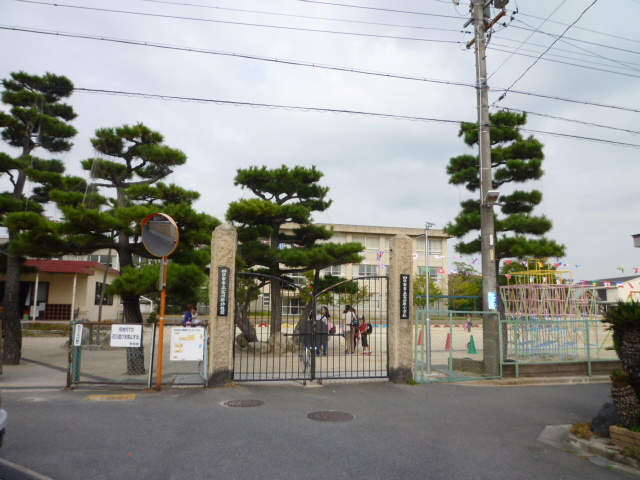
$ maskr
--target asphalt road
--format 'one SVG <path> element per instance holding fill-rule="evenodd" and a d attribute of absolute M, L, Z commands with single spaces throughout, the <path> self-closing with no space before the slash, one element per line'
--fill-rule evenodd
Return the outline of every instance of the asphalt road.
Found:
<path fill-rule="evenodd" d="M 170 389 L 159 392 L 108 390 L 3 390 L 4 407 L 10 413 L 10 425 L 0 457 L 56 480 L 147 479 L 344 479 L 503 479 L 514 480 L 555 479 L 574 480 L 628 478 L 621 473 L 603 468 L 565 451 L 548 446 L 536 439 L 546 426 L 589 421 L 609 398 L 610 384 L 478 387 L 458 384 L 396 385 L 385 383 L 358 383 L 307 387 L 301 385 L 247 384 L 225 389 Z M 355 418 L 338 422 L 315 421 L 306 416 L 312 412 L 346 412 Z M 265 404 L 254 407 L 230 407 L 223 404 L 231 400 L 259 400 Z"/>

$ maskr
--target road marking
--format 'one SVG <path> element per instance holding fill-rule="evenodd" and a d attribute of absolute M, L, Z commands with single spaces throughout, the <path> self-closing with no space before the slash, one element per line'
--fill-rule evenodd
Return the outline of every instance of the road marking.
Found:
<path fill-rule="evenodd" d="M 118 395 L 90 395 L 87 400 L 94 401 L 124 401 L 135 400 L 137 395 L 135 394 L 122 394 Z"/>

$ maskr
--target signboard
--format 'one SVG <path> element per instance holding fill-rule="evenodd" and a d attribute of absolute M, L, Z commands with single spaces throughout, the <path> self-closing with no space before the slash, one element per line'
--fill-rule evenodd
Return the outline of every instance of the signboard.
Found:
<path fill-rule="evenodd" d="M 142 331 L 142 325 L 117 324 L 113 324 L 111 330 L 110 347 L 141 347 Z"/>
<path fill-rule="evenodd" d="M 82 344 L 83 325 L 81 324 L 77 324 L 75 325 L 74 338 L 73 345 L 76 346 L 81 346 Z"/>
<path fill-rule="evenodd" d="M 217 311 L 217 315 L 225 317 L 228 316 L 228 294 L 229 286 L 230 268 L 226 267 L 219 267 L 218 278 L 218 294 Z"/>
<path fill-rule="evenodd" d="M 410 319 L 410 307 L 411 301 L 409 293 L 410 281 L 410 275 L 406 274 L 401 274 L 400 277 L 400 319 Z"/>
<path fill-rule="evenodd" d="M 204 358 L 204 340 L 205 336 L 203 327 L 173 327 L 171 331 L 170 361 L 202 361 Z"/>
<path fill-rule="evenodd" d="M 497 310 L 498 307 L 497 302 L 497 293 L 495 292 L 489 292 L 488 295 L 488 308 L 491 310 Z"/>

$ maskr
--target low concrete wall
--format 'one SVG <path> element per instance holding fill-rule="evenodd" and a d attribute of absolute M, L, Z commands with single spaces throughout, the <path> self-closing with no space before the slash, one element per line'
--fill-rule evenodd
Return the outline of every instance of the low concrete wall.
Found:
<path fill-rule="evenodd" d="M 539 364 L 519 364 L 519 377 L 552 377 L 573 376 L 588 375 L 588 362 L 559 363 Z M 591 375 L 608 375 L 614 370 L 622 370 L 622 363 L 617 360 L 609 360 L 605 361 L 591 361 Z M 516 378 L 516 367 L 515 363 L 503 364 L 503 378 Z"/>

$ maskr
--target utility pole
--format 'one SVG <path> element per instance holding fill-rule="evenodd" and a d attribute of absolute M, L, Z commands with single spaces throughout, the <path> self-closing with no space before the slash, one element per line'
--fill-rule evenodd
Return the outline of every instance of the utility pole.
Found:
<path fill-rule="evenodd" d="M 498 199 L 499 193 L 493 189 L 492 178 L 490 127 L 488 108 L 488 91 L 486 67 L 486 30 L 496 21 L 488 22 L 489 3 L 493 0 L 473 0 L 471 4 L 475 35 L 473 41 L 466 45 L 468 49 L 475 42 L 476 68 L 476 79 L 479 139 L 480 204 L 481 224 L 481 246 L 483 285 L 483 311 L 496 311 L 496 315 L 489 315 L 485 317 L 483 326 L 484 374 L 490 376 L 496 376 L 500 374 L 500 321 L 497 312 L 497 277 L 495 257 L 495 244 L 494 205 Z M 502 7 L 509 1 L 496 2 Z M 505 15 L 503 10 L 500 16 Z"/>

